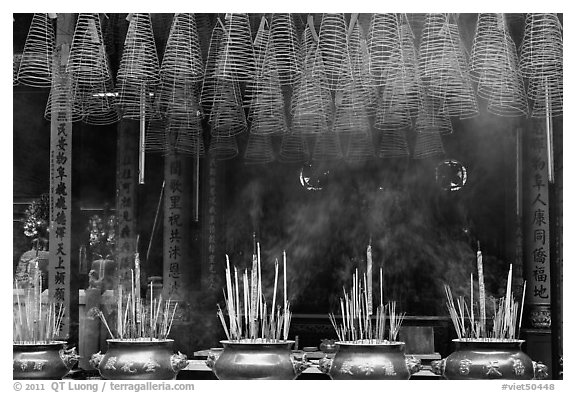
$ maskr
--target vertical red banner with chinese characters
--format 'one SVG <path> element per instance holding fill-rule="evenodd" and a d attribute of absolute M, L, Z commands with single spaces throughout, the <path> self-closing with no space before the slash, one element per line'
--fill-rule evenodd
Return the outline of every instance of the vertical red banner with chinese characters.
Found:
<path fill-rule="evenodd" d="M 187 275 L 188 270 L 184 263 L 192 263 L 185 260 L 189 253 L 190 240 L 189 235 L 189 220 L 190 214 L 186 200 L 189 196 L 186 192 L 186 172 L 186 161 L 183 156 L 170 152 L 165 158 L 165 187 L 164 210 L 164 236 L 163 241 L 164 247 L 163 254 L 163 288 L 164 292 L 163 296 L 167 299 L 182 301 L 186 299 L 185 293 L 190 288 L 184 288 L 184 283 L 189 281 Z"/>
<path fill-rule="evenodd" d="M 49 240 L 50 248 L 48 282 L 50 297 L 64 306 L 66 311 L 62 326 L 60 337 L 68 337 L 69 329 L 71 257 L 71 192 L 72 132 L 72 106 L 69 95 L 71 80 L 65 70 L 67 55 L 67 46 L 63 45 L 59 50 L 53 67 L 51 129 L 50 142 L 50 227 Z"/>
<path fill-rule="evenodd" d="M 551 301 L 550 296 L 550 246 L 549 217 L 548 172 L 546 137 L 546 131 L 541 122 L 535 122 L 531 130 L 527 135 L 527 156 L 524 162 L 525 174 L 525 230 L 525 251 L 526 265 L 525 274 L 527 282 L 526 295 L 526 303 L 532 305 L 549 306 Z M 544 327 L 549 324 L 549 310 L 536 310 L 531 311 L 531 321 L 534 327 Z"/>
<path fill-rule="evenodd" d="M 138 136 L 132 122 L 126 121 L 121 121 L 118 128 L 117 161 L 116 186 L 116 211 L 118 230 L 116 250 L 119 277 L 125 288 L 130 288 L 131 274 L 129 269 L 134 268 L 134 260 L 136 245 L 136 236 L 137 226 L 136 211 L 137 195 L 138 173 Z"/>

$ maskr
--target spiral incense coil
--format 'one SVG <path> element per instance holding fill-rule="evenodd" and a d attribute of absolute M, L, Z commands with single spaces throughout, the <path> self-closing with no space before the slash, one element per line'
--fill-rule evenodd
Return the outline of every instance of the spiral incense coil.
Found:
<path fill-rule="evenodd" d="M 20 83 L 27 86 L 36 87 L 50 87 L 52 82 L 52 70 L 54 58 L 55 40 L 54 29 L 52 21 L 46 13 L 35 13 L 32 20 L 25 43 L 17 78 Z"/>
<path fill-rule="evenodd" d="M 254 47 L 255 62 L 256 66 L 256 71 L 254 79 L 246 83 L 246 87 L 244 93 L 244 107 L 251 107 L 256 93 L 257 83 L 262 76 L 262 69 L 264 62 L 265 55 L 269 50 L 269 41 L 270 31 L 268 27 L 268 23 L 266 17 L 263 16 L 255 37 L 253 45 Z M 248 118 L 251 119 L 251 115 L 249 114 Z"/>
<path fill-rule="evenodd" d="M 527 114 L 528 107 L 526 94 L 523 81 L 518 68 L 518 58 L 515 45 L 508 30 L 504 14 L 478 14 L 476 33 L 474 37 L 471 59 L 471 76 L 478 84 L 478 95 L 488 100 L 488 111 L 494 114 L 504 116 L 521 116 Z"/>
<path fill-rule="evenodd" d="M 22 57 L 21 53 L 18 54 L 14 53 L 13 56 L 13 86 L 17 86 L 19 84 L 18 79 L 18 72 Z"/>
<path fill-rule="evenodd" d="M 224 28 L 223 47 L 220 51 L 216 64 L 216 76 L 230 81 L 243 82 L 248 82 L 254 77 L 256 69 L 250 24 L 248 14 L 241 14 L 231 13 L 226 15 L 224 23 Z"/>
<path fill-rule="evenodd" d="M 208 52 L 202 85 L 202 88 L 200 98 L 200 102 L 205 113 L 210 113 L 214 100 L 217 80 L 216 75 L 216 62 L 219 56 L 219 52 L 222 47 L 221 41 L 224 34 L 224 30 L 218 22 L 214 27 L 212 31 Z"/>
<path fill-rule="evenodd" d="M 362 95 L 368 114 L 372 114 L 375 110 L 377 103 L 378 92 L 376 84 L 369 72 L 369 56 L 367 43 L 357 19 L 354 23 L 349 39 L 349 45 L 351 57 L 351 64 L 353 80 L 357 83 L 362 92 Z"/>
<path fill-rule="evenodd" d="M 290 131 L 282 135 L 282 138 L 279 156 L 279 160 L 283 162 L 303 162 L 308 160 L 310 156 L 310 150 L 307 141 L 300 132 Z"/>
<path fill-rule="evenodd" d="M 322 83 L 324 75 L 321 71 L 322 65 L 322 58 L 317 50 L 309 58 L 314 64 L 305 68 L 300 81 L 295 88 L 292 100 L 292 126 L 294 130 L 300 132 L 304 135 L 315 134 L 320 134 L 327 131 L 332 118 L 333 110 L 332 97 L 327 89 L 322 88 Z"/>
<path fill-rule="evenodd" d="M 309 15 L 309 23 L 306 24 L 302 35 L 300 55 L 302 67 L 303 70 L 312 68 L 318 47 L 318 37 L 314 27 L 313 21 L 313 17 Z"/>
<path fill-rule="evenodd" d="M 117 79 L 119 83 L 127 84 L 132 87 L 145 85 L 148 88 L 158 85 L 160 80 L 159 64 L 151 21 L 150 14 L 138 13 L 133 13 L 131 18 L 123 49 L 122 55 L 117 75 Z"/>
<path fill-rule="evenodd" d="M 67 120 L 74 122 L 82 120 L 84 117 L 84 109 L 81 105 L 81 101 L 74 100 L 74 93 L 71 81 L 69 79 L 67 84 L 66 79 L 58 78 L 56 77 L 49 94 L 45 110 L 44 117 L 46 120 L 51 121 L 53 111 L 60 112 L 68 112 L 69 119 Z"/>
<path fill-rule="evenodd" d="M 349 135 L 346 153 L 344 158 L 346 162 L 353 163 L 359 163 L 364 162 L 369 159 L 374 157 L 375 153 L 374 149 L 374 145 L 371 132 L 369 130 L 365 132 L 359 132 L 353 135 Z"/>
<path fill-rule="evenodd" d="M 341 159 L 343 156 L 342 150 L 338 134 L 332 131 L 327 131 L 318 135 L 314 144 L 314 148 L 312 152 L 312 161 L 328 161 Z"/>
<path fill-rule="evenodd" d="M 409 103 L 409 97 L 406 90 L 406 76 L 395 76 L 403 71 L 399 68 L 394 75 L 390 75 L 390 79 L 386 85 L 382 87 L 378 98 L 378 102 L 374 127 L 381 130 L 389 130 L 400 129 L 412 126 L 412 121 Z"/>
<path fill-rule="evenodd" d="M 196 23 L 195 14 L 187 13 L 175 13 L 172 23 L 160 69 L 160 76 L 163 81 L 178 81 L 181 83 L 198 82 L 203 79 L 204 67 Z"/>
<path fill-rule="evenodd" d="M 325 76 L 322 87 L 331 90 L 344 90 L 352 81 L 351 59 L 348 44 L 347 28 L 344 16 L 343 14 L 323 14 L 319 34 L 318 46 L 323 61 L 321 71 Z"/>
<path fill-rule="evenodd" d="M 423 133 L 417 132 L 413 155 L 412 156 L 413 159 L 423 159 L 432 157 L 443 156 L 445 153 L 440 133 L 436 132 L 427 132 Z"/>
<path fill-rule="evenodd" d="M 420 61 L 419 68 L 420 74 L 430 96 L 448 101 L 444 104 L 447 115 L 467 118 L 477 115 L 478 111 L 476 97 L 472 85 L 463 44 L 461 40 L 457 23 L 447 14 L 428 14 L 423 30 L 420 48 Z"/>
<path fill-rule="evenodd" d="M 220 137 L 229 137 L 243 132 L 247 130 L 247 124 L 242 102 L 240 87 L 238 82 L 218 78 L 216 82 L 216 89 L 212 108 L 210 114 L 209 120 L 211 127 L 211 133 Z"/>
<path fill-rule="evenodd" d="M 415 131 L 418 133 L 429 133 L 449 134 L 453 132 L 452 124 L 444 109 L 439 102 L 431 97 L 429 97 L 424 94 L 418 114 L 415 121 Z"/>
<path fill-rule="evenodd" d="M 406 129 L 390 129 L 388 130 L 384 130 L 379 133 L 381 137 L 377 154 L 379 158 L 398 158 L 409 157 L 410 154 L 408 144 L 406 137 Z"/>
<path fill-rule="evenodd" d="M 153 153 L 160 153 L 162 154 L 167 152 L 166 135 L 167 121 L 165 117 L 158 117 L 146 123 L 145 146 L 145 151 Z"/>
<path fill-rule="evenodd" d="M 275 159 L 275 155 L 273 149 L 271 135 L 265 134 L 258 134 L 252 133 L 249 135 L 244 157 L 244 158 L 248 164 L 261 164 L 273 162 Z"/>
<path fill-rule="evenodd" d="M 226 160 L 231 159 L 237 156 L 239 152 L 237 142 L 235 136 L 220 136 L 216 135 L 211 138 L 209 150 L 210 154 L 218 160 Z"/>
<path fill-rule="evenodd" d="M 400 20 L 399 31 L 401 47 L 401 62 L 402 66 L 399 72 L 399 77 L 401 77 L 403 87 L 403 91 L 405 99 L 405 105 L 412 118 L 416 116 L 420 104 L 422 92 L 424 88 L 418 69 L 418 58 L 415 41 L 415 36 L 409 22 L 406 14 L 402 14 Z"/>
<path fill-rule="evenodd" d="M 192 134 L 200 134 L 202 131 L 201 121 L 202 115 L 201 107 L 198 101 L 198 83 L 189 82 L 178 86 L 171 86 L 166 90 L 168 97 L 163 97 L 162 89 L 158 100 L 170 103 L 167 107 L 159 109 L 169 122 L 168 127 L 183 128 Z"/>
<path fill-rule="evenodd" d="M 273 53 L 277 63 L 280 83 L 282 85 L 292 85 L 296 83 L 300 77 L 302 70 L 300 52 L 300 44 L 294 20 L 292 15 L 288 13 L 278 13 L 272 15 L 270 30 L 270 39 Z"/>
<path fill-rule="evenodd" d="M 150 120 L 159 116 L 154 100 L 155 92 L 155 87 L 150 87 L 145 84 L 141 85 L 137 85 L 127 82 L 121 82 L 116 87 L 117 96 L 116 100 L 119 111 L 122 118 L 137 120 L 140 120 L 143 115 L 146 120 Z"/>
<path fill-rule="evenodd" d="M 534 106 L 532 112 L 532 117 L 558 116 L 563 114 L 563 46 L 562 27 L 556 14 L 528 14 L 526 18 L 525 30 L 520 53 L 520 70 L 523 76 L 529 79 L 528 97 L 534 101 Z"/>
<path fill-rule="evenodd" d="M 205 149 L 202 135 L 195 131 L 187 128 L 178 123 L 168 122 L 164 138 L 165 138 L 165 144 L 163 152 L 172 152 L 194 156 L 205 156 Z"/>
<path fill-rule="evenodd" d="M 335 96 L 335 111 L 333 125 L 333 131 L 339 134 L 346 133 L 350 133 L 357 135 L 369 132 L 370 128 L 370 124 L 366 107 L 365 97 L 361 88 L 355 81 L 343 91 L 337 91 Z"/>
<path fill-rule="evenodd" d="M 376 13 L 372 15 L 367 38 L 369 58 L 369 72 L 373 78 L 376 85 L 383 85 L 386 83 L 388 74 L 391 69 L 397 67 L 401 58 L 401 46 L 399 32 L 399 24 L 398 15 L 390 13 L 380 14 Z"/>
<path fill-rule="evenodd" d="M 83 118 L 84 123 L 92 125 L 107 125 L 115 123 L 120 120 L 120 116 L 116 102 L 116 98 L 113 92 L 112 78 L 99 84 L 89 86 L 84 84 L 84 86 L 77 84 L 73 87 L 74 103 L 82 108 Z"/>

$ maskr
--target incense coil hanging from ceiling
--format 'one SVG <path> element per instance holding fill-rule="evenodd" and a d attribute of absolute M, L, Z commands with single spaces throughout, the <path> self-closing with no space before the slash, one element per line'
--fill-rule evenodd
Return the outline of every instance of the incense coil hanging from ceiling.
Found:
<path fill-rule="evenodd" d="M 235 136 L 224 136 L 216 135 L 211 138 L 210 143 L 209 150 L 210 154 L 218 160 L 227 160 L 236 157 L 239 153 L 237 142 Z"/>
<path fill-rule="evenodd" d="M 526 16 L 525 28 L 520 53 L 520 71 L 529 81 L 527 96 L 535 102 L 532 111 L 532 117 L 559 116 L 563 114 L 563 37 L 562 26 L 556 14 L 548 13 L 531 13 Z"/>
<path fill-rule="evenodd" d="M 221 137 L 230 137 L 247 131 L 247 123 L 244 110 L 242 106 L 242 101 L 240 85 L 237 81 L 226 80 L 222 78 L 217 78 L 213 103 L 210 113 L 209 120 L 212 135 L 217 135 Z"/>
<path fill-rule="evenodd" d="M 268 26 L 268 21 L 264 15 L 262 18 L 253 43 L 255 63 L 256 70 L 254 79 L 246 83 L 246 87 L 244 93 L 244 106 L 250 108 L 254 100 L 257 86 L 257 80 L 262 73 L 262 69 L 265 55 L 269 44 L 270 30 Z M 248 117 L 250 120 L 250 113 Z"/>
<path fill-rule="evenodd" d="M 322 66 L 321 71 L 324 75 L 322 87 L 329 90 L 342 90 L 349 86 L 352 80 L 351 58 L 348 43 L 348 31 L 344 14 L 323 14 L 318 35 L 318 47 L 322 61 Z"/>
<path fill-rule="evenodd" d="M 417 133 L 429 133 L 449 134 L 453 132 L 452 124 L 450 118 L 446 113 L 442 104 L 439 100 L 428 96 L 424 91 L 418 114 L 415 120 L 414 128 Z"/>
<path fill-rule="evenodd" d="M 270 38 L 271 48 L 277 64 L 279 76 L 280 85 L 292 85 L 296 83 L 300 77 L 302 70 L 300 51 L 301 51 L 299 38 L 294 20 L 292 14 L 286 13 L 276 13 L 272 15 L 270 30 Z"/>
<path fill-rule="evenodd" d="M 99 14 L 79 14 L 72 41 L 67 67 L 72 83 L 74 103 L 81 108 L 85 123 L 95 125 L 104 125 L 116 123 L 120 118 L 116 104 L 113 80 L 102 36 Z"/>
<path fill-rule="evenodd" d="M 261 164 L 273 162 L 275 159 L 275 155 L 272 143 L 272 138 L 270 134 L 264 134 L 250 133 L 245 151 L 244 158 L 248 164 Z"/>
<path fill-rule="evenodd" d="M 526 115 L 528 110 L 528 103 L 523 81 L 518 68 L 518 58 L 515 44 L 510 35 L 504 14 L 496 14 L 483 13 L 478 14 L 477 23 L 472 49 L 470 65 L 470 75 L 478 84 L 477 90 L 479 96 L 488 100 L 488 112 L 502 116 L 519 116 Z"/>
<path fill-rule="evenodd" d="M 366 133 L 370 131 L 370 124 L 366 107 L 365 97 L 361 86 L 355 81 L 350 84 L 342 91 L 337 91 L 335 95 L 335 106 L 334 117 L 332 127 L 333 132 L 340 134 L 347 133 L 354 135 Z"/>
<path fill-rule="evenodd" d="M 283 162 L 306 162 L 310 157 L 310 150 L 306 138 L 298 131 L 289 131 L 282 135 L 279 157 L 279 160 Z"/>
<path fill-rule="evenodd" d="M 329 129 L 321 133 L 315 137 L 314 147 L 312 151 L 312 155 L 311 157 L 312 161 L 331 161 L 341 159 L 343 156 L 339 135 Z"/>
<path fill-rule="evenodd" d="M 366 38 L 365 38 L 359 23 L 358 18 L 353 23 L 349 39 L 349 46 L 351 58 L 351 66 L 353 79 L 358 85 L 362 92 L 362 95 L 368 114 L 374 113 L 376 107 L 378 90 L 375 83 L 369 71 L 369 56 Z"/>
<path fill-rule="evenodd" d="M 369 71 L 376 85 L 382 85 L 386 84 L 390 71 L 394 68 L 398 66 L 401 55 L 401 50 L 398 21 L 398 15 L 391 13 L 384 13 L 382 14 L 374 13 L 371 19 L 367 37 L 367 41 L 369 57 Z"/>
<path fill-rule="evenodd" d="M 224 34 L 222 40 L 223 45 L 218 54 L 216 65 L 216 76 L 230 81 L 243 82 L 248 82 L 253 79 L 256 70 L 250 23 L 248 14 L 241 14 L 231 13 L 226 15 L 223 25 Z M 218 23 L 222 23 L 220 19 Z"/>
<path fill-rule="evenodd" d="M 158 115 L 154 110 L 153 102 L 155 90 L 160 81 L 159 64 L 151 21 L 150 14 L 140 13 L 134 13 L 129 16 L 130 20 L 117 75 L 118 104 L 123 118 L 140 119 L 144 114 L 147 120 Z"/>
<path fill-rule="evenodd" d="M 20 83 L 27 86 L 36 87 L 50 87 L 52 83 L 52 71 L 54 59 L 55 41 L 55 37 L 53 23 L 48 14 L 42 13 L 34 13 L 31 24 L 27 35 L 17 78 Z"/>
<path fill-rule="evenodd" d="M 439 132 L 417 132 L 414 147 L 412 158 L 415 159 L 424 159 L 434 157 L 443 156 L 445 153 L 443 144 L 441 136 Z"/>
<path fill-rule="evenodd" d="M 344 136 L 348 139 L 346 146 L 344 157 L 345 161 L 352 163 L 362 163 L 375 156 L 374 145 L 371 130 L 366 131 Z"/>
<path fill-rule="evenodd" d="M 443 107 L 448 115 L 463 118 L 469 118 L 478 114 L 478 108 L 475 94 L 473 89 L 464 48 L 460 36 L 456 17 L 450 14 L 427 14 L 420 45 L 420 56 L 419 69 L 421 78 L 430 96 L 441 99 Z"/>
<path fill-rule="evenodd" d="M 53 112 L 57 112 L 66 113 L 69 121 L 74 122 L 83 120 L 85 111 L 82 107 L 81 101 L 73 99 L 75 92 L 70 80 L 65 78 L 55 77 L 50 91 L 45 109 L 44 116 L 46 120 L 51 121 Z M 57 70 L 56 72 L 61 72 Z"/>
<path fill-rule="evenodd" d="M 22 55 L 21 53 L 17 54 L 18 53 L 14 53 L 13 56 L 13 86 L 17 86 L 19 84 L 18 79 L 18 74 L 20 63 L 21 63 Z"/>
<path fill-rule="evenodd" d="M 389 129 L 380 131 L 380 141 L 377 155 L 381 158 L 397 158 L 408 157 L 410 153 L 406 136 L 406 129 Z"/>
<path fill-rule="evenodd" d="M 214 100 L 217 80 L 216 75 L 216 65 L 220 50 L 222 46 L 221 43 L 224 32 L 223 27 L 217 22 L 212 31 L 211 35 L 205 67 L 200 98 L 200 102 L 205 113 L 210 113 Z"/>

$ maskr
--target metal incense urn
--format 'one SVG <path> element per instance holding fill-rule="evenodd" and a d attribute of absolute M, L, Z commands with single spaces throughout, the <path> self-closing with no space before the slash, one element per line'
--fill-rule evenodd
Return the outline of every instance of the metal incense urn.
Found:
<path fill-rule="evenodd" d="M 547 368 L 543 363 L 533 361 L 520 349 L 524 340 L 510 339 L 454 339 L 456 350 L 443 360 L 432 361 L 432 371 L 436 374 L 450 380 L 492 379 L 519 380 L 544 379 L 548 377 Z"/>
<path fill-rule="evenodd" d="M 235 341 L 231 340 L 224 340 L 220 343 L 224 346 L 222 351 L 210 351 L 206 363 L 219 380 L 255 380 L 259 379 L 278 380 L 293 380 L 303 372 L 309 365 L 305 357 L 300 360 L 296 359 L 291 350 L 294 340 L 270 340 L 266 341 L 244 340 Z"/>
<path fill-rule="evenodd" d="M 148 339 L 108 339 L 108 350 L 105 354 L 97 353 L 92 355 L 90 362 L 91 366 L 99 370 L 100 375 L 104 379 L 131 380 L 166 380 L 175 379 L 179 371 L 185 368 L 188 364 L 187 356 L 179 352 L 176 355 L 173 351 L 173 339 L 152 340 Z"/>
<path fill-rule="evenodd" d="M 406 380 L 421 369 L 420 360 L 412 356 L 407 357 L 404 352 L 405 342 L 394 342 L 382 341 L 374 343 L 367 340 L 360 340 L 356 341 L 336 341 L 337 351 L 333 358 L 327 357 L 320 360 L 319 370 L 328 375 L 335 380 L 347 379 L 370 380 Z"/>
<path fill-rule="evenodd" d="M 66 375 L 77 363 L 79 357 L 74 348 L 67 350 L 65 341 L 51 341 L 43 343 L 13 343 L 13 379 L 60 379 Z"/>

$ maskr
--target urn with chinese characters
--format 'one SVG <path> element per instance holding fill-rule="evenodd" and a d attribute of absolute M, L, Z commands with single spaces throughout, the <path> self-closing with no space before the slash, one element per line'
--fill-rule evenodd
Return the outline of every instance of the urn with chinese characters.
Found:
<path fill-rule="evenodd" d="M 173 354 L 173 339 L 154 339 L 144 338 L 142 339 L 108 339 L 108 350 L 105 354 L 97 353 L 92 355 L 90 363 L 94 368 L 98 369 L 103 379 L 131 380 L 166 380 L 175 379 L 178 372 L 186 367 L 189 363 L 185 354 Z"/>
<path fill-rule="evenodd" d="M 404 352 L 405 342 L 394 342 L 379 340 L 358 340 L 354 341 L 336 341 L 337 349 L 333 358 L 326 357 L 320 360 L 319 369 L 335 380 L 345 379 L 380 380 L 406 380 L 421 369 L 420 360 L 411 356 L 407 357 Z"/>
<path fill-rule="evenodd" d="M 222 351 L 210 351 L 206 363 L 219 380 L 293 380 L 309 365 L 305 358 L 297 360 L 291 350 L 294 340 L 278 340 L 244 339 L 242 340 L 224 340 L 220 342 L 224 347 Z"/>
<path fill-rule="evenodd" d="M 69 371 L 78 361 L 78 356 L 74 348 L 67 350 L 65 341 L 48 341 L 50 342 L 34 343 L 15 342 L 13 345 L 13 379 L 60 379 L 66 375 Z"/>
<path fill-rule="evenodd" d="M 547 367 L 543 364 L 532 361 L 520 348 L 524 340 L 510 339 L 471 339 L 466 338 L 453 340 L 457 349 L 445 359 L 432 362 L 432 371 L 436 374 L 450 380 L 493 379 L 520 380 L 543 379 L 547 377 Z"/>

